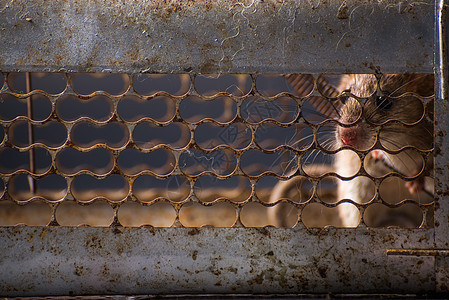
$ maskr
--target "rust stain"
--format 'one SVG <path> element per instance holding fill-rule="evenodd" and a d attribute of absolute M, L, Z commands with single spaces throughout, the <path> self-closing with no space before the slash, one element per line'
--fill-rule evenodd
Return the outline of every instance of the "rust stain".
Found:
<path fill-rule="evenodd" d="M 45 238 L 47 234 L 47 232 L 46 228 L 43 228 L 40 234 L 39 233 L 39 237 L 42 239 L 46 239 Z"/>
<path fill-rule="evenodd" d="M 84 272 L 84 266 L 80 266 L 75 263 L 74 264 L 74 274 L 77 276 L 83 276 Z"/>
<path fill-rule="evenodd" d="M 198 251 L 199 250 L 194 250 L 192 254 L 192 259 L 195 260 L 197 259 Z"/>
<path fill-rule="evenodd" d="M 198 228 L 193 228 L 186 233 L 190 236 L 194 236 L 199 234 L 200 233 L 200 229 Z"/>

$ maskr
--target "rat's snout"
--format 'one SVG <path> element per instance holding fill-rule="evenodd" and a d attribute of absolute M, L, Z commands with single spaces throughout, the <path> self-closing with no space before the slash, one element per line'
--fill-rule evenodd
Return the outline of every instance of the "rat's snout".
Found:
<path fill-rule="evenodd" d="M 356 126 L 348 127 L 339 127 L 338 131 L 340 142 L 344 145 L 356 147 L 359 143 L 360 135 L 360 130 L 359 126 L 355 125 Z"/>

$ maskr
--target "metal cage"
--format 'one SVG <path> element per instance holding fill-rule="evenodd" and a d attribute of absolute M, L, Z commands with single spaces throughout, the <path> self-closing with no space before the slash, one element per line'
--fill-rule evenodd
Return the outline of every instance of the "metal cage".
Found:
<path fill-rule="evenodd" d="M 179 221 L 179 205 L 174 202 L 176 216 L 174 225 L 167 228 L 147 226 L 125 227 L 116 215 L 120 205 L 111 200 L 112 218 L 108 227 L 61 226 L 55 218 L 56 205 L 50 199 L 51 219 L 47 226 L 0 226 L 0 296 L 80 295 L 241 294 L 421 294 L 442 295 L 449 292 L 449 204 L 447 183 L 449 151 L 447 136 L 448 120 L 447 31 L 447 1 L 302 1 L 253 0 L 249 1 L 129 1 L 1 0 L 0 5 L 0 70 L 5 74 L 3 92 L 14 93 L 5 86 L 11 72 L 63 72 L 67 81 L 64 90 L 73 94 L 74 78 L 78 72 L 124 73 L 131 82 L 140 74 L 181 74 L 193 83 L 200 74 L 241 74 L 248 77 L 253 91 L 261 74 L 309 73 L 318 86 L 321 73 L 376 74 L 433 73 L 435 77 L 434 147 L 435 193 L 433 206 L 420 205 L 423 211 L 432 209 L 434 223 L 416 228 L 372 228 L 363 223 L 356 228 L 307 228 L 301 222 L 293 228 L 245 227 L 240 218 L 241 205 L 234 203 L 238 217 L 232 228 L 204 227 L 185 227 Z M 101 145 L 115 155 L 126 148 L 130 139 L 117 146 Z M 57 152 L 70 141 L 69 136 L 61 145 L 46 147 Z M 176 163 L 183 154 L 176 147 L 165 146 L 176 153 Z M 4 134 L 0 146 L 5 146 L 14 137 Z M 33 142 L 19 148 L 21 153 L 31 149 Z M 59 93 L 46 93 L 53 104 Z M 94 173 L 99 179 L 116 167 L 112 166 L 110 171 Z M 31 98 L 29 88 L 19 97 Z M 1 125 L 9 128 L 11 122 L 0 119 Z M 72 133 L 75 122 L 65 121 Z M 239 104 L 247 98 L 233 95 Z M 238 174 L 256 180 L 262 176 Z M 69 178 L 78 172 L 70 170 L 65 173 Z M 38 125 L 28 116 L 28 126 Z M 186 122 L 187 132 L 195 126 Z M 91 98 L 96 93 L 87 93 L 84 97 Z M 79 149 L 86 151 L 92 148 L 88 145 Z M 177 102 L 182 96 L 170 96 Z M 125 175 L 133 180 L 134 172 Z M 155 174 L 163 179 L 167 173 Z M 27 172 L 40 177 L 30 168 Z M 192 87 L 194 95 L 202 94 Z M 61 117 L 52 111 L 53 119 Z M 166 125 L 163 120 L 154 126 Z M 238 160 L 243 151 L 237 150 Z M 135 128 L 131 120 L 127 126 Z"/>

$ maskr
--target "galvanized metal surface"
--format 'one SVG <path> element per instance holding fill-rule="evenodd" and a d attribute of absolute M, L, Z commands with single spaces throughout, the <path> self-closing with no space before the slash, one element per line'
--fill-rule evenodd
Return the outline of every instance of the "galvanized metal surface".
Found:
<path fill-rule="evenodd" d="M 104 0 L 79 1 L 59 0 L 1 0 L 0 5 L 0 64 L 4 71 L 96 71 L 180 73 L 192 71 L 196 73 L 274 73 L 320 72 L 373 73 L 432 72 L 433 49 L 434 1 L 373 1 L 369 0 L 277 1 L 246 0 L 239 2 L 229 0 L 213 1 L 152 1 L 146 0 L 132 1 Z"/>
<path fill-rule="evenodd" d="M 385 256 L 385 248 L 427 248 L 433 245 L 434 230 L 403 230 L 377 229 L 337 230 L 333 229 L 311 232 L 304 229 L 206 228 L 101 228 L 81 227 L 75 228 L 33 227 L 1 227 L 0 232 L 2 251 L 0 258 L 0 296 L 24 296 L 84 294 L 117 294 L 124 293 L 141 294 L 180 293 L 323 293 L 331 292 L 370 293 L 424 293 L 434 291 L 434 257 L 400 256 Z"/>

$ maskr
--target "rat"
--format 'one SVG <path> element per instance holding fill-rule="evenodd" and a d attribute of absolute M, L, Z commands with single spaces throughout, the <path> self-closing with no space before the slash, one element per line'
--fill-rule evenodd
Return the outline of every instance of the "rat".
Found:
<path fill-rule="evenodd" d="M 395 204 L 405 199 L 412 199 L 421 203 L 429 203 L 433 201 L 433 180 L 427 176 L 433 172 L 433 155 L 428 155 L 426 161 L 418 150 L 406 149 L 397 154 L 391 154 L 380 149 L 372 148 L 381 145 L 386 149 L 395 151 L 408 146 L 421 150 L 433 150 L 433 103 L 430 99 L 426 108 L 418 98 L 412 96 L 428 97 L 433 95 L 434 81 L 432 74 L 405 74 L 383 75 L 376 79 L 375 75 L 363 74 L 343 75 L 331 98 L 338 94 L 336 102 L 332 103 L 333 113 L 327 115 L 343 125 L 335 125 L 332 141 L 334 151 L 343 147 L 363 151 L 371 150 L 361 163 L 359 156 L 351 150 L 340 150 L 335 154 L 332 165 L 312 165 L 302 166 L 305 173 L 314 176 L 334 172 L 344 177 L 349 177 L 357 173 L 362 162 L 367 175 L 378 178 L 392 172 L 408 177 L 418 177 L 403 184 L 395 177 L 391 177 L 390 184 L 382 184 L 379 192 L 385 201 Z M 367 207 L 363 217 L 367 226 L 380 227 L 389 226 L 416 227 L 421 224 L 422 215 L 415 207 L 405 205 L 395 209 L 385 209 L 385 207 Z M 360 222 L 360 213 L 356 206 L 349 203 L 342 203 L 337 206 L 337 213 L 322 215 L 315 213 L 310 214 L 308 223 L 303 209 L 303 222 L 311 224 L 315 227 L 322 227 L 329 223 L 338 227 L 356 227 Z M 364 176 L 358 176 L 349 180 L 338 180 L 337 185 L 336 200 L 349 199 L 356 203 L 366 203 L 374 198 L 375 190 L 372 180 Z M 305 179 L 299 175 L 288 180 L 279 182 L 274 188 L 270 198 L 270 203 L 286 197 L 296 202 L 298 198 L 307 199 L 311 195 L 301 195 L 301 186 Z M 269 223 L 277 227 L 289 227 L 287 219 L 292 209 L 285 205 L 278 205 L 269 209 L 268 214 Z M 377 129 L 379 128 L 378 144 L 376 144 Z M 290 82 L 296 81 L 291 79 L 286 75 Z M 316 107 L 323 106 L 318 103 Z"/>

